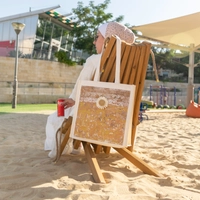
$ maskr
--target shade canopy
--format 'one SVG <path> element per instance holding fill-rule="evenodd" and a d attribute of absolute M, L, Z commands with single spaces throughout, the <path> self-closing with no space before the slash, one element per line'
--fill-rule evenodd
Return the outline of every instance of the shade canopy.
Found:
<path fill-rule="evenodd" d="M 186 66 L 188 67 L 188 80 L 187 101 L 187 105 L 189 105 L 190 100 L 194 100 L 194 67 L 200 63 L 194 63 L 194 52 L 200 53 L 198 49 L 200 46 L 200 12 L 196 13 L 180 17 L 162 21 L 154 23 L 138 26 L 131 27 L 134 30 L 139 31 L 143 34 L 137 36 L 143 39 L 157 41 L 165 45 L 161 46 L 163 47 L 173 49 L 177 49 L 189 52 L 189 62 Z"/>
<path fill-rule="evenodd" d="M 180 17 L 167 20 L 153 23 L 139 26 L 135 26 L 131 29 L 136 30 L 142 32 L 142 36 L 148 38 L 152 38 L 159 41 L 169 43 L 172 45 L 180 45 L 188 48 L 182 48 L 182 50 L 191 51 L 195 51 L 199 48 L 200 42 L 200 12 L 199 12 L 197 13 L 196 13 Z"/>

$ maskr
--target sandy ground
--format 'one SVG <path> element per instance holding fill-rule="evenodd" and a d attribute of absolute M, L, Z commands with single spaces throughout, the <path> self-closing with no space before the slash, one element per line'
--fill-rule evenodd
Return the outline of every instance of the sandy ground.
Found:
<path fill-rule="evenodd" d="M 136 144 L 134 150 L 137 155 L 160 173 L 163 177 L 156 177 L 144 174 L 137 168 L 116 152 L 109 155 L 101 154 L 98 155 L 98 160 L 107 184 L 99 184 L 94 182 L 86 159 L 84 154 L 78 155 L 63 155 L 58 163 L 54 164 L 47 156 L 48 153 L 43 150 L 45 136 L 45 127 L 47 116 L 53 111 L 47 111 L 38 113 L 4 114 L 0 116 L 0 200 L 61 200 L 65 199 L 72 200 L 128 200 L 132 199 L 137 200 L 149 200 L 153 199 L 172 200 L 179 200 L 183 199 L 192 200 L 200 200 L 200 119 L 190 118 L 186 117 L 184 111 L 167 113 L 163 112 L 148 112 L 149 120 L 144 120 L 138 127 Z"/>

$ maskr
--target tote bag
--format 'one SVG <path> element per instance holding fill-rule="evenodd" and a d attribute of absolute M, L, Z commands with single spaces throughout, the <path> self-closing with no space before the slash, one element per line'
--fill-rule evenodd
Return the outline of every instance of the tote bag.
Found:
<path fill-rule="evenodd" d="M 119 148 L 126 147 L 131 144 L 132 122 L 132 118 L 133 112 L 135 89 L 135 85 L 120 84 L 120 75 L 121 45 L 121 41 L 116 35 L 117 41 L 116 48 L 116 60 L 115 81 L 114 83 L 106 82 L 99 82 L 100 72 L 100 62 L 98 67 L 93 81 L 79 81 L 77 89 L 76 101 L 70 135 L 70 137 L 78 140 L 101 145 Z"/>

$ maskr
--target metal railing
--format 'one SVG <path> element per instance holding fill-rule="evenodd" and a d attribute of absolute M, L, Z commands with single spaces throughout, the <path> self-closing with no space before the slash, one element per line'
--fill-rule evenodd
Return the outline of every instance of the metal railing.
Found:
<path fill-rule="evenodd" d="M 58 61 L 54 54 L 59 50 L 51 51 L 47 50 L 49 49 L 44 49 L 26 48 L 20 48 L 20 49 L 18 52 L 18 57 L 21 58 L 33 59 L 42 60 Z M 70 59 L 74 61 L 78 62 L 83 59 L 85 60 L 88 56 L 89 55 L 82 52 L 79 52 L 75 49 L 67 53 L 71 54 L 70 55 Z M 16 52 L 15 49 L 8 47 L 0 47 L 0 57 L 14 57 L 16 56 Z"/>
<path fill-rule="evenodd" d="M 55 52 L 48 52 L 48 50 L 35 49 L 31 48 L 20 48 L 20 50 L 18 52 L 18 57 L 21 58 L 33 59 L 46 60 L 57 61 L 57 59 L 54 55 Z M 8 47 L 0 47 L 0 56 L 5 57 L 14 57 L 16 56 L 16 52 L 15 49 Z"/>
<path fill-rule="evenodd" d="M 186 105 L 187 97 L 187 88 L 185 87 L 165 87 L 161 85 L 162 86 L 154 86 L 150 85 L 149 87 L 145 87 L 143 91 L 143 99 L 150 100 L 148 101 L 152 101 L 157 105 L 170 105 L 168 106 Z M 196 103 L 200 103 L 199 100 L 200 89 L 199 87 L 195 87 L 197 88 L 194 88 L 194 100 Z"/>

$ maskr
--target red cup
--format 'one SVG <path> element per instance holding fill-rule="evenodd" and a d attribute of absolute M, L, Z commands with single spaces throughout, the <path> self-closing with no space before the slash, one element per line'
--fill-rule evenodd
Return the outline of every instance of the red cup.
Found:
<path fill-rule="evenodd" d="M 64 102 L 65 99 L 58 99 L 57 102 L 57 115 L 58 117 L 63 116 L 64 116 L 64 110 L 65 110 L 63 105 L 60 103 Z"/>

